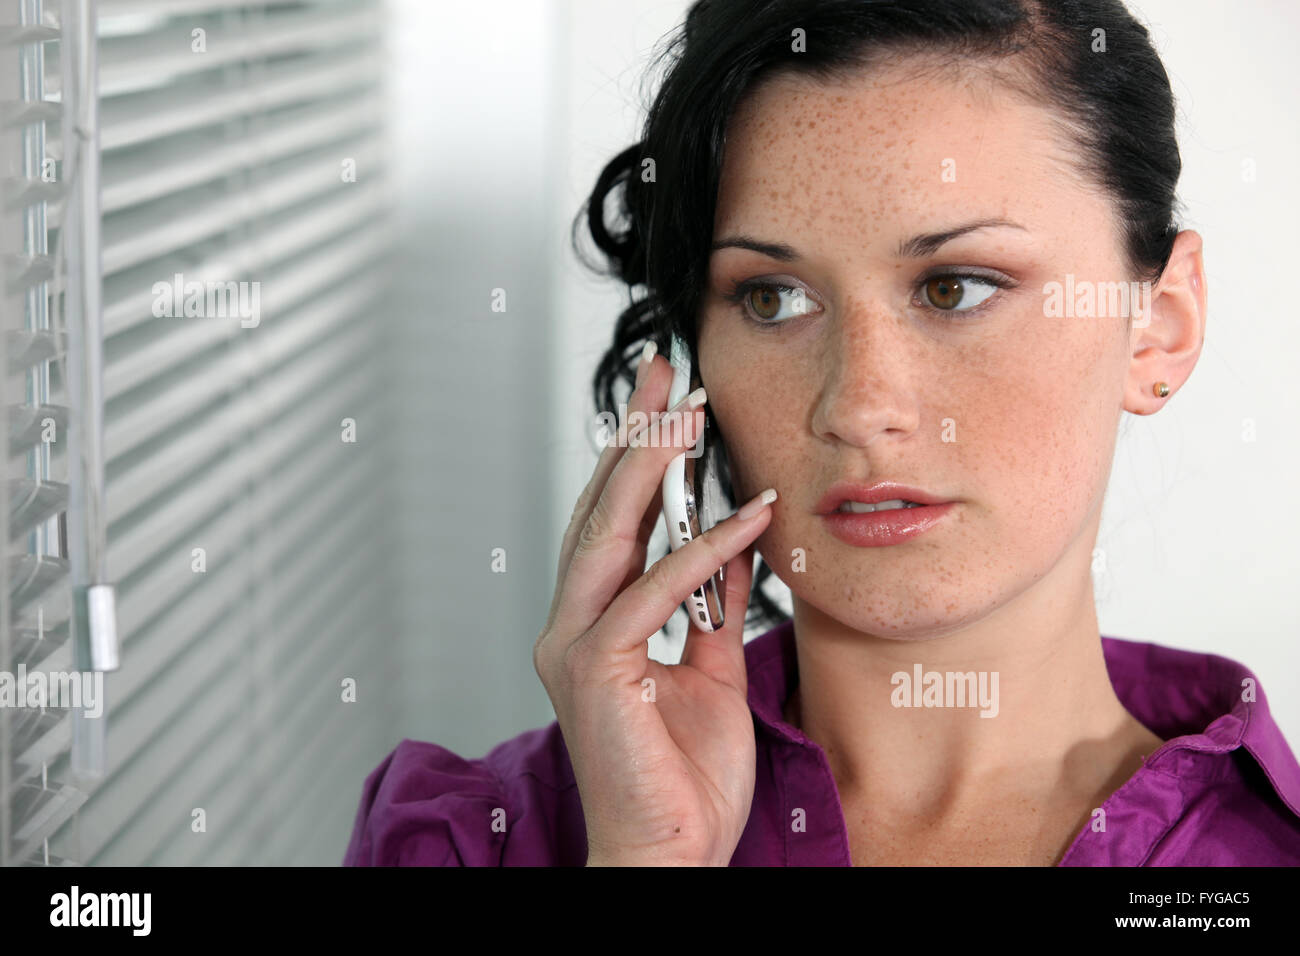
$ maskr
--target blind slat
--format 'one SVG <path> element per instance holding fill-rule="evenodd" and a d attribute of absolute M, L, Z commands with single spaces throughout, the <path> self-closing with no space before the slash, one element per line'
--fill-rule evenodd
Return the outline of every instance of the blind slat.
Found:
<path fill-rule="evenodd" d="M 134 694 L 140 683 L 147 679 L 161 652 L 151 649 L 161 641 L 173 641 L 175 626 L 165 623 L 174 616 L 174 624 L 201 617 L 201 607 L 221 606 L 220 597 L 215 600 L 206 592 L 221 585 L 220 575 L 237 554 L 237 547 L 247 535 L 247 523 L 240 515 L 238 520 L 225 511 L 217 511 L 193 528 L 190 536 L 204 548 L 213 571 L 203 581 L 205 593 L 191 594 L 196 582 L 187 562 L 168 561 L 172 555 L 157 553 L 129 587 L 131 601 L 125 602 L 131 639 L 128 644 L 137 669 L 117 677 L 118 690 L 128 698 Z M 267 499 L 278 502 L 278 515 L 302 514 L 298 506 L 308 507 L 315 498 L 309 479 L 282 494 L 280 484 Z M 200 603 L 188 608 L 190 601 Z"/>
<path fill-rule="evenodd" d="M 265 835 L 257 832 L 265 827 L 265 812 L 275 813 L 271 805 L 280 804 L 279 811 L 296 812 L 297 807 L 282 798 L 278 784 L 302 788 L 304 781 L 304 766 L 320 769 L 320 755 L 340 742 L 329 732 L 329 724 L 322 725 L 322 714 L 315 689 L 328 685 L 332 693 L 325 699 L 330 710 L 327 720 L 348 709 L 340 700 L 337 675 L 357 674 L 363 670 L 367 647 L 356 638 L 380 617 L 381 608 L 375 600 L 360 600 L 338 610 L 337 617 L 312 619 L 304 632 L 294 635 L 299 652 L 292 671 L 276 682 L 282 704 L 273 718 L 279 732 L 263 763 L 273 769 L 259 785 L 256 799 L 242 807 L 241 813 L 250 819 L 243 829 L 246 841 L 257 842 Z M 377 559 L 380 548 L 374 546 L 350 553 L 321 584 L 344 588 Z M 238 771 L 253 777 L 246 755 L 242 763 L 236 758 L 226 769 L 227 776 Z M 255 847 L 246 846 L 240 849 L 243 859 L 257 859 L 261 854 Z M 310 789 L 315 785 L 309 781 L 304 789 Z"/>
<path fill-rule="evenodd" d="M 248 5 L 248 0 L 100 0 L 99 9 L 101 24 L 106 20 L 120 21 L 129 20 L 133 21 L 206 14 L 229 10 L 237 10 Z M 263 5 L 268 7 L 297 4 L 300 0 L 263 0 Z M 125 27 L 117 26 L 115 30 L 120 31 Z"/>
<path fill-rule="evenodd" d="M 53 258 L 46 255 L 9 257 L 6 263 L 7 291 L 13 295 L 24 294 L 29 289 L 53 279 Z"/>
<path fill-rule="evenodd" d="M 37 853 L 44 840 L 53 833 L 70 818 L 85 801 L 85 794 L 66 784 L 53 790 L 34 785 L 26 785 L 14 802 L 16 817 L 22 821 L 14 836 L 17 846 L 15 853 L 16 859 L 37 863 L 43 862 L 43 857 L 37 857 Z"/>
<path fill-rule="evenodd" d="M 378 160 L 382 151 L 378 143 L 363 140 L 283 161 L 268 168 L 266 179 L 236 193 L 222 186 L 204 186 L 108 217 L 104 230 L 103 271 L 108 275 L 233 229 L 240 223 L 258 218 L 341 186 L 341 158 L 352 156 L 360 167 Z"/>
<path fill-rule="evenodd" d="M 364 389 L 349 380 L 343 380 L 335 391 L 319 398 L 305 401 L 299 415 L 286 417 L 285 424 L 292 423 L 306 429 L 307 441 L 297 436 L 296 443 L 282 438 L 283 428 L 256 449 L 214 448 L 212 456 L 201 459 L 202 469 L 185 476 L 187 490 L 167 497 L 161 495 L 149 505 L 154 510 L 141 513 L 131 528 L 120 532 L 121 547 L 112 555 L 122 568 L 132 575 L 144 573 L 172 538 L 156 538 L 151 542 L 148 535 L 165 527 L 163 518 L 157 516 L 158 512 L 170 513 L 183 507 L 194 508 L 196 516 L 221 514 L 223 500 L 219 477 L 207 480 L 219 456 L 256 456 L 261 467 L 293 473 L 298 469 L 298 462 L 283 460 L 276 446 L 282 444 L 311 459 L 314 450 L 301 448 L 313 440 L 322 447 L 333 450 L 324 440 L 325 436 L 334 437 L 337 432 L 336 423 L 323 416 L 335 415 L 344 402 L 359 402 L 364 396 Z M 217 548 L 219 539 L 207 543 L 209 548 Z M 181 504 L 174 501 L 175 497 L 183 497 Z M 189 483 L 196 485 L 191 491 L 188 487 Z"/>
<path fill-rule="evenodd" d="M 162 90 L 112 100 L 102 104 L 101 148 L 106 152 L 134 146 L 300 103 L 326 99 L 372 84 L 383 60 L 379 50 L 373 45 L 326 55 L 316 54 L 287 62 L 268 64 L 254 76 L 233 79 L 227 76 L 193 78 L 187 83 L 173 84 Z"/>
<path fill-rule="evenodd" d="M 354 136 L 374 126 L 380 99 L 370 94 L 343 101 L 299 107 L 292 114 L 276 116 L 274 125 L 256 133 L 233 137 L 219 129 L 169 142 L 166 147 L 137 151 L 114 166 L 113 175 L 105 177 L 101 206 L 105 214 L 149 201 L 247 169 L 258 163 L 281 159 L 321 145 Z"/>
<path fill-rule="evenodd" d="M 191 74 L 214 70 L 234 64 L 278 56 L 317 52 L 381 35 L 383 23 L 375 18 L 373 7 L 337 4 L 324 7 L 273 11 L 265 16 L 247 17 L 244 23 L 216 18 L 167 23 L 147 34 L 101 38 L 99 48 L 99 95 L 106 99 L 154 88 Z M 60 65 L 57 48 L 46 55 L 45 84 L 47 98 L 60 99 L 61 93 Z M 204 29 L 204 52 L 193 50 L 195 28 Z"/>
<path fill-rule="evenodd" d="M 170 379 L 158 379 L 155 388 L 138 390 L 130 396 L 131 404 L 122 406 L 106 426 L 106 445 L 111 466 L 119 467 L 123 457 L 146 442 L 155 439 L 173 426 L 216 401 L 230 389 L 232 366 L 237 367 L 240 361 L 238 353 L 228 353 L 200 369 L 187 369 L 181 374 L 188 386 L 184 389 L 164 387 Z M 273 339 L 264 353 L 268 368 L 298 347 L 309 344 L 313 336 L 326 337 L 356 314 L 354 310 L 371 298 L 379 286 L 375 281 L 360 281 L 348 285 L 285 316 L 267 336 Z"/>
<path fill-rule="evenodd" d="M 67 509 L 69 490 L 66 483 L 17 478 L 6 480 L 7 497 L 10 504 L 9 531 L 11 541 L 17 541 L 34 529 Z"/>
<path fill-rule="evenodd" d="M 9 416 L 9 450 L 11 455 L 18 454 L 33 446 L 40 444 L 47 420 L 52 421 L 57 435 L 65 434 L 68 418 L 67 406 L 50 404 L 13 406 Z"/>
<path fill-rule="evenodd" d="M 246 622 L 238 608 L 242 589 L 247 589 L 249 569 L 229 553 L 213 552 L 209 573 L 200 587 L 192 587 L 179 604 L 141 630 L 133 653 L 135 675 L 113 674 L 111 689 L 119 722 L 142 709 L 152 713 L 159 698 L 176 679 L 195 679 L 206 671 L 187 664 L 184 675 L 166 673 L 199 644 L 207 644 L 230 627 L 247 638 Z M 285 596 L 310 597 L 309 592 L 354 544 L 352 536 L 363 527 L 373 505 L 358 507 L 356 497 L 367 488 L 364 465 L 353 465 L 326 487 L 316 489 L 294 514 L 299 527 L 284 532 L 284 538 L 298 545 L 310 540 L 311 549 L 303 555 L 288 555 L 278 546 L 267 562 L 298 558 L 294 563 L 295 578 L 276 585 Z M 262 635 L 258 642 L 278 641 L 298 632 L 302 621 L 320 609 L 308 599 L 276 622 L 276 635 Z M 304 531 L 302 526 L 332 508 L 340 508 L 345 514 L 328 534 L 314 537 L 311 528 Z M 187 559 L 181 569 L 191 575 Z"/>
<path fill-rule="evenodd" d="M 112 277 L 106 285 L 105 334 L 107 339 L 152 320 L 153 284 L 159 276 L 170 277 L 179 272 L 196 277 L 236 277 L 248 275 L 253 269 L 266 269 L 322 241 L 322 237 L 354 232 L 373 216 L 380 203 L 382 186 L 373 180 L 341 194 L 300 206 L 272 219 L 248 227 L 243 243 L 203 251 L 197 261 L 195 255 L 173 255 Z"/>
<path fill-rule="evenodd" d="M 156 452 L 125 461 L 113 471 L 111 481 L 114 492 L 107 515 L 110 524 L 153 500 L 160 499 L 169 485 L 180 481 L 199 465 L 222 453 L 224 449 L 248 440 L 249 413 L 244 402 L 227 402 Z M 337 403 L 342 396 L 354 397 L 349 367 L 366 344 L 366 333 L 363 327 L 354 327 L 349 334 L 316 348 L 291 368 L 278 372 L 271 381 L 258 383 L 246 398 L 279 423 L 271 438 L 278 443 L 294 423 L 312 429 L 314 420 L 302 413 L 321 414 L 322 403 Z M 302 400 L 334 382 L 320 402 Z M 267 451 L 268 465 L 279 464 L 278 457 Z M 322 428 L 318 419 L 314 431 Z"/>
<path fill-rule="evenodd" d="M 67 580 L 68 564 L 66 559 L 48 555 L 19 554 L 10 556 L 8 576 L 10 587 L 9 602 L 16 627 L 36 627 L 36 606 L 39 602 L 46 621 L 52 623 L 65 619 L 69 613 L 70 601 L 59 602 L 67 595 L 56 586 Z"/>
<path fill-rule="evenodd" d="M 15 628 L 12 633 L 12 658 L 15 663 L 24 662 L 29 670 L 39 667 L 49 670 L 45 663 L 51 659 L 51 655 L 65 645 L 68 637 L 69 622 L 65 619 L 57 624 L 43 626 L 39 628 L 31 627 L 23 627 Z"/>
<path fill-rule="evenodd" d="M 114 349 L 107 359 L 104 378 L 104 393 L 109 400 L 145 384 L 161 369 L 175 368 L 231 338 L 274 327 L 277 313 L 283 313 L 305 297 L 321 290 L 321 276 L 345 276 L 367 262 L 378 259 L 387 242 L 387 231 L 377 223 L 353 236 L 333 237 L 327 245 L 282 271 L 259 280 L 261 321 L 256 330 L 242 328 L 239 319 L 214 317 L 194 318 L 168 318 L 162 321 L 173 325 L 166 335 L 160 334 L 129 350 Z"/>
<path fill-rule="evenodd" d="M 40 363 L 55 359 L 63 355 L 68 347 L 66 333 L 43 330 L 32 331 L 13 329 L 7 329 L 5 333 L 8 368 L 11 374 L 24 371 Z"/>

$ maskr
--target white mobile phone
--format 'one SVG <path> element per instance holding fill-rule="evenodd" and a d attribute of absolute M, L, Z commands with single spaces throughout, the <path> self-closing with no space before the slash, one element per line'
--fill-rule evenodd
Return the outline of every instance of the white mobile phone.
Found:
<path fill-rule="evenodd" d="M 707 415 L 705 428 L 693 448 L 676 456 L 669 465 L 662 483 L 663 512 L 671 550 L 676 551 L 714 526 L 723 510 L 719 475 L 721 451 L 717 442 L 711 442 Z M 725 581 L 725 565 L 720 568 L 683 603 L 693 625 L 702 631 L 713 632 L 724 625 Z M 694 375 L 688 345 L 673 333 L 668 358 L 674 373 L 667 404 L 670 409 L 698 386 L 698 376 Z"/>

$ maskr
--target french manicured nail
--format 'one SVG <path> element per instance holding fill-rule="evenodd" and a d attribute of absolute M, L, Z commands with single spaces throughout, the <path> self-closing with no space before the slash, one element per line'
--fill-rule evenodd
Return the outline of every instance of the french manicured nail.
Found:
<path fill-rule="evenodd" d="M 664 414 L 665 416 L 676 413 L 697 409 L 706 403 L 707 397 L 706 392 L 704 387 L 699 387 L 690 393 L 669 409 Z"/>
<path fill-rule="evenodd" d="M 744 505 L 737 513 L 737 518 L 741 521 L 745 521 L 758 515 L 762 509 L 776 500 L 778 496 L 775 489 L 769 488 Z"/>
<path fill-rule="evenodd" d="M 707 398 L 705 387 L 699 387 L 688 395 L 686 399 L 689 408 L 693 409 L 697 409 L 705 403 Z"/>
<path fill-rule="evenodd" d="M 638 364 L 635 381 L 635 387 L 639 388 L 643 383 L 653 358 L 657 351 L 657 344 L 652 340 L 648 340 L 644 347 Z"/>
<path fill-rule="evenodd" d="M 668 427 L 673 421 L 672 415 L 683 413 L 688 410 L 696 410 L 704 404 L 707 398 L 705 387 L 699 387 L 666 411 L 660 414 L 660 427 Z M 643 432 L 647 431 L 654 422 L 650 421 L 641 425 L 630 437 L 639 437 Z"/>

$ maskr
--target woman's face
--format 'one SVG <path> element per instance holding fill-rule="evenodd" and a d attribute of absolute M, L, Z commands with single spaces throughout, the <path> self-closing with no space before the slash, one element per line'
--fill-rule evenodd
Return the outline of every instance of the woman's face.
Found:
<path fill-rule="evenodd" d="M 1084 584 L 1112 454 L 1131 352 L 1124 314 L 1096 317 L 1051 315 L 1044 284 L 1128 282 L 1113 208 L 1104 195 L 1069 172 L 1063 152 L 1072 148 L 1048 122 L 1048 113 L 994 87 L 904 74 L 894 69 L 836 86 L 787 75 L 761 86 L 737 113 L 729 129 L 713 240 L 743 237 L 791 247 L 796 257 L 786 261 L 744 248 L 715 249 L 697 329 L 701 376 L 730 457 L 739 502 L 772 485 L 781 494 L 758 550 L 797 597 L 854 630 L 917 640 L 953 630 L 1002 606 L 1067 560 L 1076 587 Z M 854 547 L 831 534 L 816 507 L 833 482 L 895 480 L 957 503 L 919 537 L 884 547 Z M 899 249 L 910 239 L 996 218 L 1019 225 L 970 231 L 933 249 Z M 732 303 L 723 298 L 748 279 L 803 289 L 807 311 L 798 314 L 795 294 L 765 285 Z M 961 292 L 932 279 L 969 269 L 1010 282 L 1008 289 L 967 277 Z M 802 549 L 806 571 L 793 570 L 796 549 Z"/>

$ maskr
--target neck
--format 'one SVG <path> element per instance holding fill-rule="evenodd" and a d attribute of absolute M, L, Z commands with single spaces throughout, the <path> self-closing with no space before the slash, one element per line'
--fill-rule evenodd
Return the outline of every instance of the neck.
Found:
<path fill-rule="evenodd" d="M 1113 752 L 1117 740 L 1133 739 L 1136 723 L 1115 695 L 1103 658 L 1088 566 L 1080 557 L 1072 568 L 1064 559 L 1052 572 L 984 618 L 941 633 L 873 634 L 850 628 L 796 597 L 793 605 L 800 685 L 787 706 L 786 718 L 824 749 L 842 795 L 907 809 L 916 814 L 942 816 L 948 808 L 973 805 L 996 794 L 1089 791 L 1114 767 L 1102 767 L 1102 754 Z M 925 695 L 911 686 L 918 663 L 923 673 L 976 673 L 976 694 L 959 707 L 945 692 L 946 679 L 930 696 L 945 706 L 895 706 Z M 996 716 L 981 717 L 980 674 L 987 692 L 996 688 Z M 1063 589 L 1057 575 L 1075 585 Z"/>

